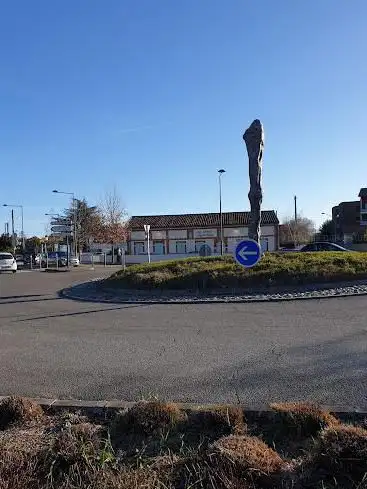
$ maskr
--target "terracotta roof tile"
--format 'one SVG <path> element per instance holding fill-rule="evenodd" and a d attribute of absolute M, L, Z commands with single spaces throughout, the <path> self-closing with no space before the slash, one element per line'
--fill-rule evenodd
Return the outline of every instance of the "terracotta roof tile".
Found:
<path fill-rule="evenodd" d="M 142 230 L 145 224 L 149 224 L 151 228 L 156 230 L 171 229 L 178 229 L 210 227 L 220 227 L 220 217 L 219 213 L 202 213 L 200 214 L 163 215 L 141 216 L 132 216 L 128 223 L 129 230 Z M 223 226 L 247 226 L 249 223 L 250 212 L 223 212 Z M 274 210 L 266 210 L 261 212 L 262 218 L 262 225 L 268 225 L 279 224 L 279 221 Z"/>

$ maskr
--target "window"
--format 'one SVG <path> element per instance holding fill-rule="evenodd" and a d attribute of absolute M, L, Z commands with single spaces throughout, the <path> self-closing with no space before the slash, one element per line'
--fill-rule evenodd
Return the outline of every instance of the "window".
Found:
<path fill-rule="evenodd" d="M 365 221 L 363 222 L 367 221 L 367 213 L 361 213 L 361 221 Z"/>
<path fill-rule="evenodd" d="M 134 254 L 136 255 L 140 255 L 145 253 L 145 243 L 143 242 L 134 242 Z"/>
<path fill-rule="evenodd" d="M 186 254 L 186 241 L 176 241 L 176 253 L 185 254 Z"/>
<path fill-rule="evenodd" d="M 163 241 L 153 241 L 153 254 L 158 254 L 162 255 L 165 254 L 165 246 Z"/>
<path fill-rule="evenodd" d="M 202 240 L 196 240 L 195 243 L 195 251 L 198 252 L 199 252 L 201 247 L 206 244 L 206 242 Z"/>
<path fill-rule="evenodd" d="M 13 256 L 9 253 L 3 253 L 1 254 L 0 255 L 0 260 L 12 260 L 13 258 Z"/>
<path fill-rule="evenodd" d="M 302 248 L 302 252 L 303 251 L 307 252 L 316 251 L 316 245 L 314 244 L 310 244 L 305 246 Z"/>
<path fill-rule="evenodd" d="M 317 246 L 317 251 L 335 251 L 336 249 L 332 244 L 328 243 L 319 243 Z"/>

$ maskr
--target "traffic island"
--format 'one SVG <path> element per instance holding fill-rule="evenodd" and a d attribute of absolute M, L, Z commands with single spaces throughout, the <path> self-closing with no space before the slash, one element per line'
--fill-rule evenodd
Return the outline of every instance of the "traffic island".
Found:
<path fill-rule="evenodd" d="M 244 268 L 238 265 L 232 256 L 216 257 L 199 257 L 132 266 L 117 272 L 104 282 L 106 286 L 119 289 L 160 290 L 189 290 L 193 291 L 224 290 L 232 290 L 236 289 L 249 290 L 255 289 L 265 291 L 272 287 L 296 286 L 322 283 L 326 284 L 363 279 L 367 279 L 367 253 L 342 252 L 307 253 L 303 252 L 291 253 L 266 253 L 258 263 L 251 268 Z"/>
<path fill-rule="evenodd" d="M 255 267 L 245 269 L 239 266 L 230 256 L 220 257 L 194 258 L 140 265 L 134 265 L 113 274 L 108 278 L 78 285 L 62 290 L 62 295 L 68 298 L 101 302 L 140 303 L 255 302 L 338 297 L 367 294 L 367 254 L 354 252 L 336 253 L 267 253 Z"/>
<path fill-rule="evenodd" d="M 115 407 L 105 407 L 100 414 L 99 402 L 95 411 L 83 409 L 82 402 L 64 401 L 47 404 L 13 397 L 3 399 L 0 406 L 0 479 L 5 487 L 37 487 L 58 489 L 69 487 L 122 489 L 135 487 L 175 489 L 194 486 L 208 488 L 250 487 L 254 489 L 297 487 L 362 487 L 367 467 L 367 432 L 362 417 L 352 413 L 331 412 L 319 406 L 308 403 L 286 403 L 269 405 L 266 410 L 250 410 L 238 405 L 185 405 L 154 400 L 131 403 L 127 406 L 118 402 L 111 403 Z M 14 486 L 14 473 L 18 483 Z"/>

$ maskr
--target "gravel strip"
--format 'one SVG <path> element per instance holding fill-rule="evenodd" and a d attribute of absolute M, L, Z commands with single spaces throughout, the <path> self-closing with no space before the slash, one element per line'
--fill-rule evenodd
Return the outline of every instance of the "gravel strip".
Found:
<path fill-rule="evenodd" d="M 167 303 L 232 303 L 265 302 L 293 300 L 318 299 L 355 296 L 363 295 L 367 295 L 367 281 L 358 281 L 354 283 L 349 282 L 342 284 L 317 284 L 300 287 L 269 292 L 246 292 L 236 291 L 232 293 L 226 292 L 214 291 L 207 294 L 181 291 L 164 291 L 160 292 L 123 290 L 123 289 L 116 290 L 100 287 L 104 279 L 98 278 L 90 282 L 81 283 L 69 288 L 63 289 L 60 293 L 62 297 L 82 301 L 113 303 L 150 303 L 148 304 Z"/>

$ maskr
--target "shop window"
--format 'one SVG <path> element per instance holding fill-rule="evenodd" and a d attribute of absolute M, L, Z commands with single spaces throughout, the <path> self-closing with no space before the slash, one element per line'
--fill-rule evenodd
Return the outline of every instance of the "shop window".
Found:
<path fill-rule="evenodd" d="M 176 241 L 176 253 L 181 254 L 186 254 L 186 241 Z"/>

